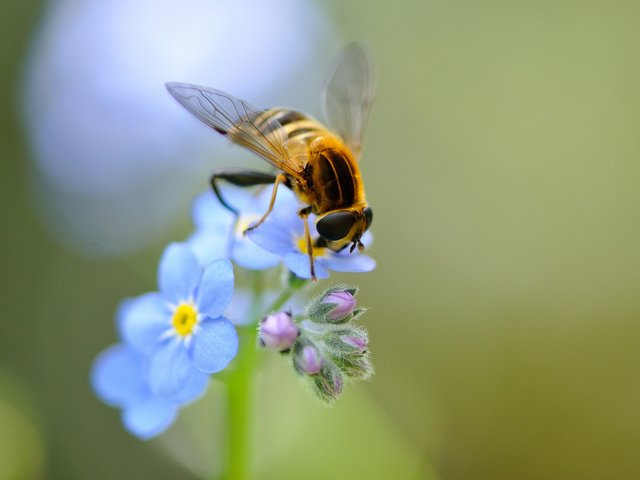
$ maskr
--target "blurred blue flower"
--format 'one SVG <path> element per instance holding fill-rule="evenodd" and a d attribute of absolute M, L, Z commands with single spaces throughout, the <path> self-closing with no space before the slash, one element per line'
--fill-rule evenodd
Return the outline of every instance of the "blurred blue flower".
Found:
<path fill-rule="evenodd" d="M 304 234 L 304 221 L 296 214 L 291 212 L 287 215 L 270 216 L 259 228 L 248 232 L 248 237 L 261 247 L 281 257 L 289 270 L 299 277 L 304 278 L 310 278 L 310 271 L 308 254 Z M 317 278 L 327 278 L 330 270 L 341 272 L 365 272 L 373 270 L 376 265 L 375 260 L 357 250 L 350 253 L 348 247 L 340 252 L 335 252 L 327 248 L 320 248 L 314 247 L 314 265 Z M 312 232 L 312 241 L 316 241 L 317 235 L 313 226 L 315 222 L 315 215 L 310 215 L 309 220 L 310 228 Z M 372 242 L 373 238 L 370 232 L 366 232 L 362 237 L 362 241 L 368 248 Z"/>
<path fill-rule="evenodd" d="M 174 80 L 213 86 L 265 105 L 280 103 L 286 91 L 286 101 L 308 110 L 309 82 L 334 46 L 340 43 L 320 2 L 238 0 L 233 2 L 149 0 L 49 1 L 26 57 L 23 87 L 23 111 L 27 136 L 34 155 L 36 188 L 32 188 L 51 230 L 69 247 L 91 255 L 117 254 L 150 243 L 159 233 L 167 231 L 186 203 L 185 192 L 191 192 L 211 169 L 211 158 L 223 150 L 225 142 L 213 140 L 213 133 L 188 116 L 168 95 L 163 83 Z M 287 46 L 286 55 L 271 42 L 263 41 L 265 24 L 278 33 L 278 42 Z"/>
<path fill-rule="evenodd" d="M 148 355 L 148 381 L 152 393 L 169 399 L 176 395 L 203 373 L 214 373 L 225 368 L 237 353 L 238 339 L 234 326 L 222 314 L 230 303 L 233 293 L 234 279 L 232 265 L 228 260 L 220 259 L 203 268 L 187 245 L 174 243 L 167 247 L 160 261 L 158 276 L 159 292 L 151 292 L 128 301 L 121 316 L 119 325 L 122 338 L 135 349 Z"/>
<path fill-rule="evenodd" d="M 272 192 L 271 187 L 263 188 L 258 192 L 244 188 L 230 187 L 221 191 L 225 201 L 241 213 L 236 223 L 234 215 L 220 203 L 212 191 L 205 192 L 197 197 L 193 204 L 192 215 L 196 230 L 187 242 L 198 258 L 202 265 L 206 265 L 217 258 L 229 258 L 240 266 L 252 270 L 261 270 L 276 266 L 280 261 L 280 257 L 260 247 L 246 237 L 243 233 L 246 228 L 260 219 L 267 210 Z M 297 216 L 298 202 L 292 192 L 286 188 L 279 188 L 274 208 L 270 215 L 274 217 Z"/>
<path fill-rule="evenodd" d="M 132 434 L 142 439 L 149 439 L 161 433 L 173 423 L 181 406 L 197 399 L 204 393 L 208 384 L 208 375 L 204 374 L 192 377 L 191 381 L 176 395 L 166 398 L 153 394 L 147 382 L 146 363 L 147 359 L 143 354 L 124 344 L 116 344 L 103 351 L 96 359 L 93 365 L 91 375 L 91 384 L 96 394 L 103 402 L 122 409 L 122 420 L 125 427 Z"/>

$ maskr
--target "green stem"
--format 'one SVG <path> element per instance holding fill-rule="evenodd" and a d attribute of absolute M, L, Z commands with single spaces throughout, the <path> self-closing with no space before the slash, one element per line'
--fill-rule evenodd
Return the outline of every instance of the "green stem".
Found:
<path fill-rule="evenodd" d="M 251 389 L 253 366 L 256 351 L 253 341 L 254 337 L 247 332 L 245 327 L 240 333 L 240 348 L 237 358 L 236 369 L 228 380 L 228 416 L 227 439 L 227 462 L 225 479 L 232 480 L 244 480 L 248 478 L 249 459 L 248 438 L 249 416 L 251 397 Z"/>
<path fill-rule="evenodd" d="M 244 480 L 248 479 L 250 460 L 250 430 L 252 389 L 255 361 L 257 356 L 256 339 L 256 328 L 264 313 L 260 311 L 262 303 L 262 276 L 260 272 L 255 272 L 253 279 L 253 294 L 250 314 L 254 321 L 246 327 L 239 328 L 239 350 L 236 360 L 236 368 L 229 376 L 227 381 L 228 401 L 227 449 L 224 480 Z M 296 279 L 290 281 L 287 287 L 267 310 L 267 313 L 279 310 L 306 281 Z"/>

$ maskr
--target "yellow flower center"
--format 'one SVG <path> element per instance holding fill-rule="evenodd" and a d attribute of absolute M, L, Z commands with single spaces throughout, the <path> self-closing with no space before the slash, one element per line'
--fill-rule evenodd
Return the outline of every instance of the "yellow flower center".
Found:
<path fill-rule="evenodd" d="M 178 334 L 184 337 L 188 335 L 192 332 L 193 328 L 197 322 L 197 311 L 193 305 L 189 304 L 180 304 L 175 310 L 172 320 L 173 325 Z"/>
<path fill-rule="evenodd" d="M 308 254 L 307 244 L 304 236 L 300 236 L 297 242 L 297 246 L 300 252 L 305 253 L 303 254 Z M 314 257 L 320 257 L 325 255 L 326 248 L 322 247 L 312 247 L 312 252 Z M 313 244 L 313 238 L 312 241 Z"/>

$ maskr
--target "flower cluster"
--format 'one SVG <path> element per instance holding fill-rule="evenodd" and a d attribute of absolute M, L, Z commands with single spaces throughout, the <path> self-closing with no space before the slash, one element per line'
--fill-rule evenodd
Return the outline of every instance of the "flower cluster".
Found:
<path fill-rule="evenodd" d="M 192 212 L 196 231 L 187 241 L 203 263 L 219 257 L 229 258 L 242 267 L 253 270 L 260 270 L 276 266 L 282 261 L 290 271 L 298 277 L 307 279 L 311 277 L 307 248 L 304 236 L 304 224 L 301 218 L 296 214 L 300 207 L 293 193 L 282 186 L 278 191 L 274 208 L 264 223 L 259 227 L 244 234 L 245 230 L 259 219 L 267 209 L 271 193 L 269 189 L 264 189 L 256 195 L 244 189 L 232 187 L 224 190 L 225 200 L 241 213 L 238 219 L 218 201 L 213 192 L 205 192 L 196 199 Z M 329 277 L 329 270 L 340 272 L 367 272 L 373 270 L 376 265 L 375 261 L 367 255 L 357 251 L 350 253 L 347 248 L 341 252 L 335 252 L 327 248 L 315 247 L 313 252 L 317 279 Z M 363 235 L 362 242 L 368 246 L 372 243 L 373 237 L 369 231 Z M 313 226 L 316 216 L 311 215 L 308 222 Z M 317 235 L 311 239 L 316 240 Z"/>
<path fill-rule="evenodd" d="M 158 434 L 171 424 L 181 406 L 195 400 L 205 392 L 210 374 L 224 369 L 236 354 L 238 347 L 238 336 L 232 323 L 222 315 L 229 304 L 233 293 L 234 278 L 231 262 L 224 259 L 214 261 L 204 268 L 200 265 L 191 249 L 186 244 L 171 244 L 166 249 L 159 264 L 158 281 L 159 291 L 149 293 L 124 301 L 118 310 L 117 323 L 122 343 L 111 347 L 97 357 L 92 372 L 92 383 L 96 392 L 104 402 L 123 409 L 123 422 L 130 432 L 142 438 L 149 438 Z"/>
<path fill-rule="evenodd" d="M 287 189 L 280 188 L 273 210 L 263 224 L 245 236 L 246 229 L 260 219 L 269 206 L 271 189 L 252 191 L 231 187 L 223 191 L 225 200 L 240 213 L 237 217 L 220 203 L 213 192 L 204 193 L 194 200 L 192 215 L 195 231 L 185 242 L 170 244 L 163 253 L 158 270 L 158 290 L 122 302 L 117 312 L 117 326 L 120 342 L 101 353 L 94 362 L 91 378 L 95 393 L 106 403 L 122 409 L 124 426 L 133 434 L 144 439 L 157 435 L 171 425 L 181 407 L 197 399 L 205 392 L 211 375 L 226 368 L 238 352 L 239 342 L 236 329 L 257 323 L 248 306 L 266 308 L 266 302 L 277 292 L 251 292 L 234 285 L 234 266 L 257 272 L 284 264 L 291 272 L 289 285 L 301 285 L 311 276 L 302 220 L 296 212 L 301 208 L 294 195 Z M 295 369 L 311 381 L 319 395 L 327 401 L 341 394 L 343 377 L 367 377 L 372 371 L 367 352 L 367 333 L 352 323 L 364 310 L 355 308 L 355 289 L 334 288 L 312 303 L 305 317 L 294 321 L 288 313 L 270 315 L 262 322 L 260 341 L 265 347 L 291 352 Z M 317 278 L 326 278 L 331 270 L 345 272 L 364 272 L 375 268 L 375 260 L 359 252 L 334 252 L 326 248 L 313 248 Z M 373 241 L 369 232 L 361 239 L 368 245 Z"/>
<path fill-rule="evenodd" d="M 363 379 L 369 377 L 373 372 L 368 349 L 368 335 L 365 329 L 354 322 L 367 310 L 363 308 L 356 308 L 355 296 L 358 290 L 352 287 L 336 286 L 329 289 L 321 296 L 310 303 L 305 314 L 295 318 L 288 312 L 279 312 L 267 316 L 260 325 L 260 341 L 263 346 L 291 355 L 293 367 L 298 374 L 309 381 L 318 397 L 327 402 L 333 401 L 341 394 L 345 377 L 355 379 Z"/>

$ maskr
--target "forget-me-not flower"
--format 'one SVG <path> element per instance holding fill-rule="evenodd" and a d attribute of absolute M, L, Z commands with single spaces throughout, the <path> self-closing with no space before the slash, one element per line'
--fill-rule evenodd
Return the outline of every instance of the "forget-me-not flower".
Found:
<path fill-rule="evenodd" d="M 267 210 L 272 192 L 271 186 L 267 186 L 257 193 L 254 189 L 234 187 L 223 188 L 222 195 L 226 202 L 241 214 L 236 222 L 236 216 L 222 205 L 212 191 L 205 192 L 197 197 L 193 204 L 192 217 L 197 231 L 186 241 L 204 266 L 216 258 L 229 258 L 242 267 L 253 270 L 261 270 L 276 266 L 280 261 L 280 257 L 261 248 L 244 235 L 245 230 L 260 219 Z M 284 187 L 279 187 L 274 208 L 270 216 L 286 215 L 295 217 L 299 208 L 293 192 Z"/>
<path fill-rule="evenodd" d="M 203 268 L 190 248 L 185 244 L 173 243 L 166 248 L 160 262 L 158 276 L 159 292 L 151 292 L 133 299 L 120 321 L 120 331 L 125 342 L 148 355 L 148 382 L 152 393 L 165 398 L 170 398 L 178 394 L 197 377 L 223 370 L 237 353 L 238 337 L 233 324 L 222 315 L 231 301 L 234 283 L 232 264 L 226 259 L 217 260 Z"/>
<path fill-rule="evenodd" d="M 248 233 L 249 238 L 261 247 L 281 257 L 289 270 L 300 278 L 311 278 L 309 260 L 304 232 L 304 222 L 297 214 L 289 213 L 289 215 L 270 215 L 262 225 Z M 335 252 L 328 248 L 320 247 L 313 247 L 313 253 L 316 278 L 327 278 L 330 270 L 341 272 L 367 272 L 373 270 L 376 265 L 375 260 L 357 250 L 350 252 L 348 247 L 340 252 Z M 308 219 L 312 237 L 312 245 L 318 236 L 314 229 L 315 215 L 310 215 Z M 368 247 L 372 242 L 373 238 L 370 232 L 366 232 L 362 237 L 362 242 Z"/>
<path fill-rule="evenodd" d="M 132 347 L 122 344 L 116 344 L 108 348 L 97 357 L 92 367 L 91 380 L 94 391 L 103 402 L 122 409 L 122 420 L 125 427 L 132 434 L 142 439 L 149 439 L 161 433 L 173 423 L 181 406 L 197 399 L 204 393 L 208 384 L 208 375 L 195 376 L 174 396 L 166 398 L 154 394 L 149 387 L 147 380 L 147 357 Z"/>

